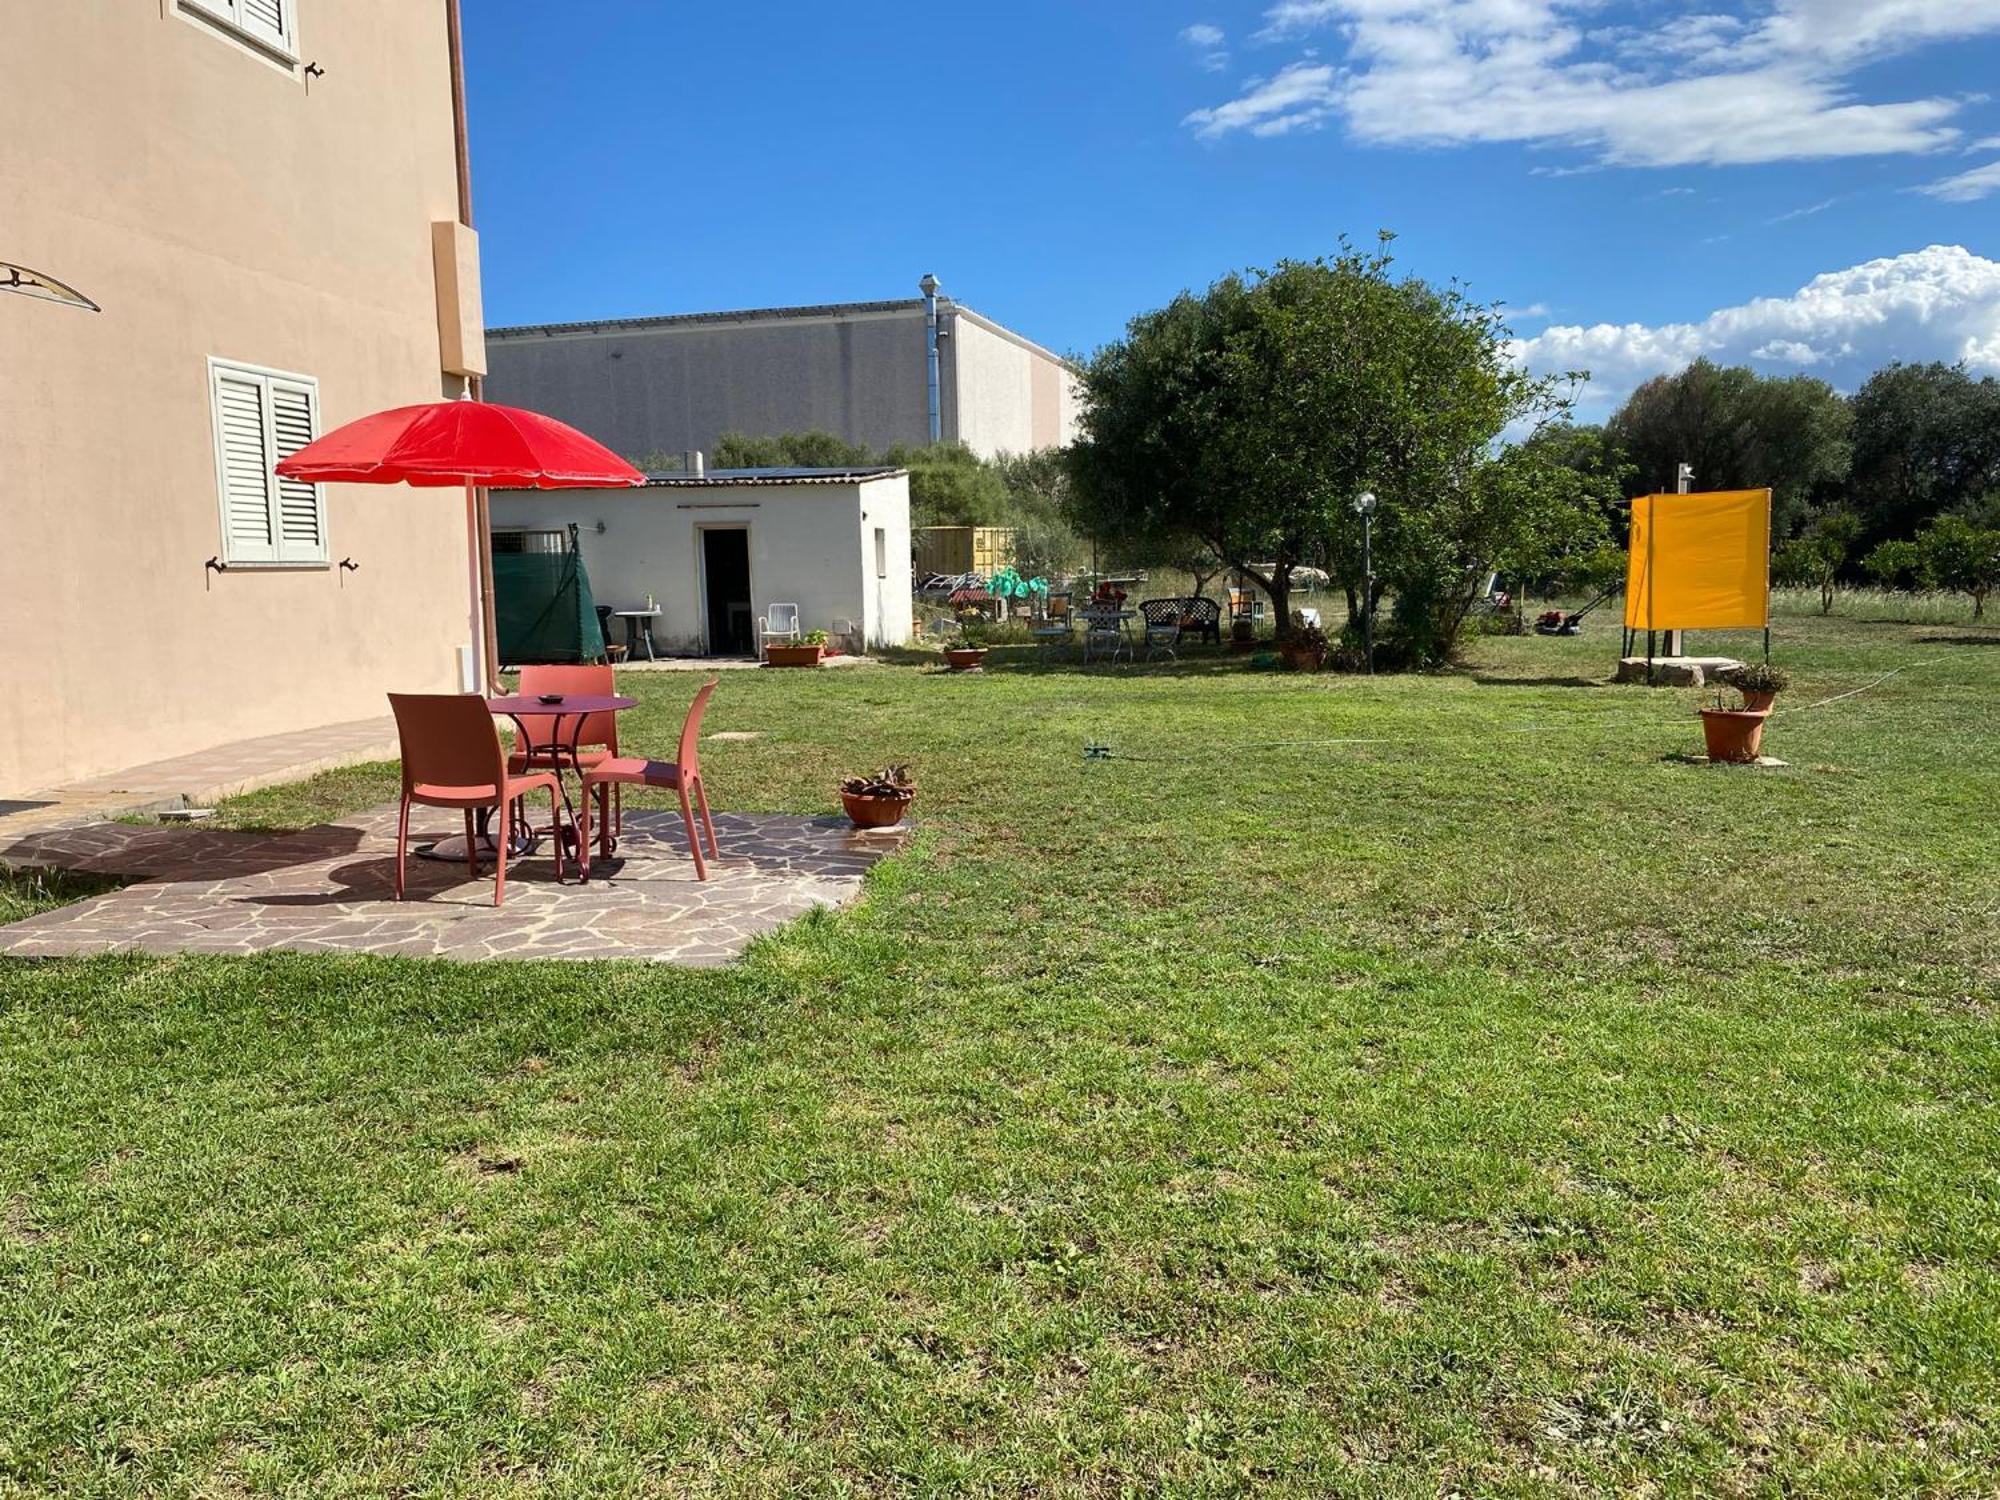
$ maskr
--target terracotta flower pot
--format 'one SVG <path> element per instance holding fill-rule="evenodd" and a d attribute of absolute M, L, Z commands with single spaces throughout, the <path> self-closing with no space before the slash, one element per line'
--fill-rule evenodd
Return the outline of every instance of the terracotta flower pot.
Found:
<path fill-rule="evenodd" d="M 1744 710 L 1752 712 L 1767 712 L 1772 709 L 1777 695 L 1775 691 L 1755 691 L 1739 690 L 1742 698 Z"/>
<path fill-rule="evenodd" d="M 1770 711 L 1760 711 L 1704 708 L 1700 710 L 1708 757 L 1714 763 L 1753 763 L 1759 758 L 1762 734 Z"/>
<path fill-rule="evenodd" d="M 898 796 L 866 796 L 842 791 L 841 796 L 845 810 L 855 826 L 863 828 L 877 828 L 893 826 L 900 823 L 914 799 L 914 792 Z"/>
<path fill-rule="evenodd" d="M 818 644 L 768 644 L 765 648 L 766 663 L 773 667 L 818 667 L 824 649 Z"/>
<path fill-rule="evenodd" d="M 1285 668 L 1290 671 L 1301 672 L 1317 672 L 1323 664 L 1323 654 L 1309 647 L 1287 645 L 1281 649 L 1281 655 Z"/>
<path fill-rule="evenodd" d="M 944 653 L 949 670 L 957 672 L 979 671 L 988 648 L 950 648 Z"/>

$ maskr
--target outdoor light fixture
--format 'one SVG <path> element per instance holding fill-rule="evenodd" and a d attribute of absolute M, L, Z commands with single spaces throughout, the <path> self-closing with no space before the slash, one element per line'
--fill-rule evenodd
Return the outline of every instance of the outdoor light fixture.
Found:
<path fill-rule="evenodd" d="M 1354 499 L 1353 508 L 1363 521 L 1364 532 L 1363 605 L 1363 626 L 1368 675 L 1374 675 L 1372 629 L 1374 575 L 1372 568 L 1372 517 L 1378 505 L 1376 494 L 1365 490 Z"/>

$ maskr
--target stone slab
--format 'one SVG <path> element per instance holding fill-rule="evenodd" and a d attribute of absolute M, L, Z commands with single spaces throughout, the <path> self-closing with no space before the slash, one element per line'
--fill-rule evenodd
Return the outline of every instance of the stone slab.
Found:
<path fill-rule="evenodd" d="M 505 906 L 494 908 L 491 867 L 474 880 L 464 866 L 408 860 L 406 900 L 393 899 L 396 810 L 391 804 L 341 822 L 294 833 L 264 835 L 198 826 L 149 827 L 107 822 L 50 828 L 16 836 L 0 831 L 0 862 L 132 877 L 136 883 L 0 928 L 0 954 L 47 958 L 132 950 L 158 954 L 346 951 L 475 961 L 494 958 L 625 959 L 703 966 L 730 962 L 756 938 L 816 908 L 838 907 L 858 897 L 866 871 L 903 841 L 861 836 L 841 817 L 716 814 L 719 856 L 709 861 L 709 880 L 697 880 L 678 813 L 630 810 L 613 859 L 594 862 L 590 881 L 559 884 L 548 849 L 509 864 Z M 456 815 L 418 808 L 409 833 L 412 847 L 460 831 Z"/>
<path fill-rule="evenodd" d="M 1654 657 L 1649 663 L 1646 657 L 1626 657 L 1621 660 L 1614 679 L 1618 683 L 1648 683 L 1650 666 L 1650 686 L 1699 687 L 1719 673 L 1743 665 L 1738 659 L 1720 656 L 1708 657 Z"/>

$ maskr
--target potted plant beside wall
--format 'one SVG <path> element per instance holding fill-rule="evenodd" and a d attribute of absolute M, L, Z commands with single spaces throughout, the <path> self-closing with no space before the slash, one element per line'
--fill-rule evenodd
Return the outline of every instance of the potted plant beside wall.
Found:
<path fill-rule="evenodd" d="M 816 667 L 820 664 L 828 636 L 822 629 L 807 633 L 794 643 L 767 642 L 765 648 L 766 663 L 773 667 Z"/>
<path fill-rule="evenodd" d="M 847 777 L 839 785 L 844 808 L 855 826 L 866 829 L 890 827 L 900 823 L 916 794 L 917 788 L 907 765 L 896 765 L 865 775 Z"/>

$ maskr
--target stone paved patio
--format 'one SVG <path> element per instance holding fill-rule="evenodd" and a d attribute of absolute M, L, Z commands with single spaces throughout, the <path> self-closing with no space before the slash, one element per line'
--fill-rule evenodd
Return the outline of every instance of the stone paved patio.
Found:
<path fill-rule="evenodd" d="M 855 898 L 867 870 L 901 840 L 855 832 L 844 819 L 716 814 L 720 852 L 705 883 L 695 878 L 678 814 L 628 810 L 619 851 L 610 864 L 594 861 L 590 883 L 558 885 L 547 850 L 509 864 L 505 906 L 494 910 L 490 866 L 474 881 L 463 866 L 410 858 L 408 899 L 393 900 L 394 805 L 298 833 L 268 835 L 202 828 L 99 823 L 33 832 L 0 845 L 0 862 L 129 877 L 137 883 L 0 928 L 0 954 L 46 957 L 133 950 L 155 953 L 244 954 L 269 950 L 361 952 L 474 960 L 497 958 L 634 959 L 690 965 L 716 965 L 736 958 L 753 938 L 817 907 L 839 907 Z M 420 807 L 413 812 L 413 845 L 459 832 L 458 815 Z"/>

